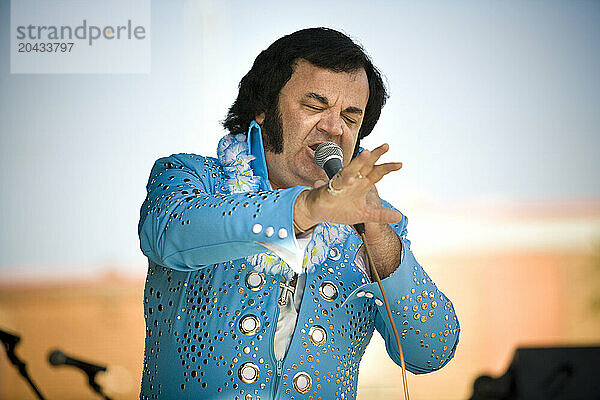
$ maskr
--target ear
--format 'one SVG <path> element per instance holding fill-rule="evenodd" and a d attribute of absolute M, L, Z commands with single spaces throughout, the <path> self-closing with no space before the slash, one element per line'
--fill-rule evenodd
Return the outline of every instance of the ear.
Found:
<path fill-rule="evenodd" d="M 263 112 L 255 116 L 255 119 L 258 124 L 262 127 L 265 117 L 265 113 Z"/>

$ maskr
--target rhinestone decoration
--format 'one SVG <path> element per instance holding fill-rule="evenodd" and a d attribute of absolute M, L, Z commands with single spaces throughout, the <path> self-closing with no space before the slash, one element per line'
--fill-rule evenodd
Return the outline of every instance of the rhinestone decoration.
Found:
<path fill-rule="evenodd" d="M 254 315 L 250 314 L 241 319 L 239 326 L 241 332 L 245 335 L 252 335 L 258 332 L 260 328 L 260 322 L 258 318 Z"/>
<path fill-rule="evenodd" d="M 338 296 L 338 291 L 336 285 L 329 281 L 324 281 L 319 287 L 319 293 L 323 299 L 328 300 L 326 301 L 331 301 L 335 300 Z"/>
<path fill-rule="evenodd" d="M 330 249 L 328 258 L 333 261 L 336 261 L 340 259 L 341 257 L 341 253 L 339 249 L 334 247 Z"/>
<path fill-rule="evenodd" d="M 253 233 L 257 234 L 261 232 L 262 230 L 262 225 L 258 224 L 255 224 L 252 229 Z"/>
<path fill-rule="evenodd" d="M 265 275 L 262 273 L 256 272 L 254 271 L 249 273 L 246 277 L 246 279 L 245 283 L 248 288 L 253 291 L 258 291 L 262 289 L 266 282 Z"/>
<path fill-rule="evenodd" d="M 239 377 L 242 382 L 247 384 L 251 384 L 257 381 L 259 377 L 260 373 L 259 367 L 253 363 L 245 363 L 239 368 L 238 373 Z"/>
<path fill-rule="evenodd" d="M 312 380 L 310 376 L 305 372 L 299 372 L 294 376 L 293 381 L 293 385 L 296 391 L 300 393 L 305 393 L 309 391 L 311 387 L 312 383 Z"/>
<path fill-rule="evenodd" d="M 312 344 L 316 346 L 321 346 L 325 344 L 327 339 L 327 334 L 324 328 L 320 327 L 322 326 L 315 325 L 310 328 L 309 333 L 309 338 Z"/>

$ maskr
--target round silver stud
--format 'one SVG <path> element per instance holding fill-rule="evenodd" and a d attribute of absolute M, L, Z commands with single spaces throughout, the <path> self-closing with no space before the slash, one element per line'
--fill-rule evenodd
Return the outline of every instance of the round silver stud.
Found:
<path fill-rule="evenodd" d="M 334 247 L 329 250 L 329 256 L 328 258 L 334 261 L 336 261 L 340 259 L 341 257 L 341 253 L 339 249 Z"/>
<path fill-rule="evenodd" d="M 365 292 L 363 291 L 358 291 L 356 294 L 357 297 L 363 297 L 365 296 Z"/>
<path fill-rule="evenodd" d="M 271 226 L 270 226 L 265 229 L 265 234 L 268 238 L 269 237 L 273 236 L 274 232 L 274 228 Z"/>
<path fill-rule="evenodd" d="M 241 381 L 247 384 L 251 384 L 257 381 L 259 377 L 260 373 L 259 367 L 253 363 L 245 363 L 241 365 L 238 371 L 238 375 Z"/>
<path fill-rule="evenodd" d="M 375 302 L 377 306 L 382 306 L 384 304 L 383 301 L 377 298 L 375 298 Z"/>
<path fill-rule="evenodd" d="M 260 328 L 260 320 L 254 315 L 250 314 L 250 315 L 245 316 L 240 320 L 239 327 L 241 332 L 245 335 L 252 335 L 258 332 Z"/>
<path fill-rule="evenodd" d="M 294 376 L 293 381 L 293 385 L 296 391 L 300 393 L 307 393 L 310 389 L 312 384 L 312 380 L 310 376 L 305 372 L 299 372 Z"/>
<path fill-rule="evenodd" d="M 246 277 L 246 279 L 245 283 L 248 288 L 253 291 L 258 291 L 262 289 L 266 282 L 266 281 L 265 277 L 263 273 L 259 273 L 255 271 L 251 271 Z"/>
<path fill-rule="evenodd" d="M 316 346 L 321 346 L 325 344 L 327 339 L 327 335 L 325 329 L 320 326 L 316 325 L 312 326 L 309 330 L 309 338 L 312 344 Z"/>
<path fill-rule="evenodd" d="M 336 285 L 329 281 L 324 281 L 319 287 L 319 293 L 323 299 L 328 300 L 326 301 L 331 301 L 335 300 L 338 296 L 338 291 Z"/>
<path fill-rule="evenodd" d="M 252 229 L 253 233 L 257 234 L 261 232 L 262 230 L 262 225 L 257 223 L 256 225 L 255 223 Z"/>
<path fill-rule="evenodd" d="M 365 297 L 369 298 L 373 298 L 374 297 L 373 293 L 369 292 L 365 292 Z"/>
<path fill-rule="evenodd" d="M 288 233 L 286 229 L 285 228 L 281 228 L 280 230 L 279 228 L 278 234 L 279 238 L 283 239 L 287 237 L 288 235 Z"/>

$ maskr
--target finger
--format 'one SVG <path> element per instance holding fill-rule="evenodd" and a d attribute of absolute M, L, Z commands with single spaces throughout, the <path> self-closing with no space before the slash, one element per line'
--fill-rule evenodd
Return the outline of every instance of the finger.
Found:
<path fill-rule="evenodd" d="M 323 186 L 326 185 L 326 182 L 322 180 L 318 180 L 313 183 L 313 188 L 315 188 L 315 189 Z"/>
<path fill-rule="evenodd" d="M 368 162 L 371 152 L 365 149 L 356 157 L 345 167 L 341 170 L 341 174 L 342 178 L 348 179 L 348 178 L 356 176 L 363 166 Z"/>
<path fill-rule="evenodd" d="M 373 184 L 378 182 L 386 175 L 394 171 L 400 170 L 403 164 L 400 162 L 394 162 L 390 163 L 387 163 L 376 165 L 367 176 L 368 180 Z"/>
<path fill-rule="evenodd" d="M 372 151 L 369 160 L 369 162 L 373 165 L 376 163 L 379 158 L 389 150 L 389 146 L 386 142 Z"/>
<path fill-rule="evenodd" d="M 366 222 L 391 223 L 395 223 L 399 222 L 402 218 L 402 213 L 396 210 L 389 208 L 378 208 L 376 209 L 371 209 L 368 215 L 369 221 L 364 221 Z"/>
<path fill-rule="evenodd" d="M 369 157 L 363 164 L 360 171 L 364 176 L 368 175 L 375 164 L 379 159 L 382 155 L 389 151 L 389 146 L 386 142 L 370 152 Z"/>

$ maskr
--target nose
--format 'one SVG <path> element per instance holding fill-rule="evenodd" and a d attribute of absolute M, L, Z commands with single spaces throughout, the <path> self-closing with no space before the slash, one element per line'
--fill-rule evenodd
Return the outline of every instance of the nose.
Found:
<path fill-rule="evenodd" d="M 317 129 L 322 132 L 326 133 L 333 136 L 341 136 L 343 133 L 343 125 L 342 117 L 338 113 L 333 110 L 328 110 L 328 112 L 324 112 L 321 117 L 317 125 Z"/>

